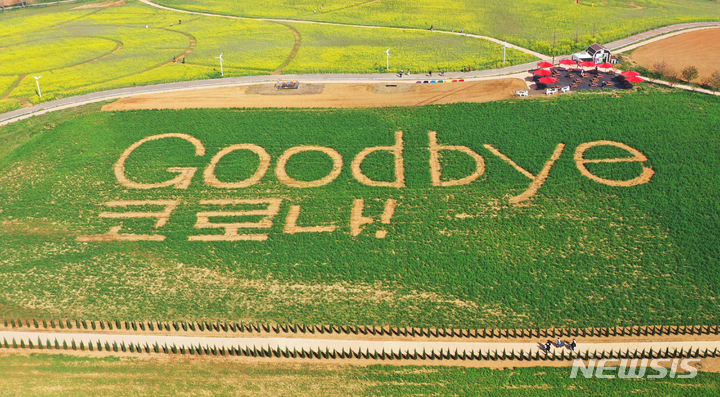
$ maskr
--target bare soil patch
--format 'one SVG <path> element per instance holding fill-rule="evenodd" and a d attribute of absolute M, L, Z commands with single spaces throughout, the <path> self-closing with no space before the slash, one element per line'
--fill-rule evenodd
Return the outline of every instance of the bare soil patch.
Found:
<path fill-rule="evenodd" d="M 84 9 L 100 8 L 111 7 L 120 6 L 125 4 L 125 0 L 121 0 L 117 1 L 109 1 L 101 3 L 95 3 L 82 5 L 77 7 L 73 8 L 73 10 Z"/>
<path fill-rule="evenodd" d="M 297 90 L 278 90 L 273 83 L 257 85 L 210 88 L 140 95 L 120 99 L 102 107 L 103 111 L 143 109 L 225 108 L 342 108 L 404 106 L 417 106 L 431 104 L 443 104 L 463 102 L 485 102 L 511 98 L 515 90 L 527 90 L 527 85 L 522 79 L 512 78 L 494 80 L 450 83 L 421 84 L 407 83 L 367 84 L 363 83 L 301 84 Z"/>
<path fill-rule="evenodd" d="M 322 84 L 302 84 L 296 89 L 279 89 L 273 84 L 256 84 L 254 85 L 246 86 L 245 93 L 249 95 L 312 95 L 321 93 L 326 85 Z"/>
<path fill-rule="evenodd" d="M 700 76 L 694 81 L 701 81 L 709 76 L 715 71 L 720 69 L 720 53 L 713 50 L 720 41 L 720 29 L 705 29 L 690 32 L 654 42 L 636 49 L 631 55 L 631 59 L 642 66 L 652 70 L 654 65 L 663 61 L 678 72 L 689 66 L 696 66 Z"/>

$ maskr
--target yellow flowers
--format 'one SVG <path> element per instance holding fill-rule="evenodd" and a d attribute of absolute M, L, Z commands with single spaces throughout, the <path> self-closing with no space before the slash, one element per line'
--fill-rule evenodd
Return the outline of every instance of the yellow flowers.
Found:
<path fill-rule="evenodd" d="M 463 36 L 439 34 L 425 31 L 384 28 L 363 28 L 309 24 L 291 24 L 300 34 L 302 43 L 298 54 L 285 70 L 286 73 L 382 73 L 387 71 L 387 57 L 384 51 L 390 47 L 389 72 L 396 73 L 400 70 L 415 72 L 440 71 L 458 71 L 465 67 L 476 69 L 484 69 L 502 66 L 503 54 L 503 46 L 487 40 Z M 507 61 L 506 66 L 533 61 L 535 57 L 515 50 L 507 49 Z"/>

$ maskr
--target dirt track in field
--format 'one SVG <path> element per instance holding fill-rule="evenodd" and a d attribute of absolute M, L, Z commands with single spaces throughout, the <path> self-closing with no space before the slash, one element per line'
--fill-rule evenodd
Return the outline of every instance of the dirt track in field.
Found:
<path fill-rule="evenodd" d="M 527 90 L 526 82 L 517 78 L 504 78 L 495 80 L 458 82 L 454 83 L 417 84 L 413 82 L 392 84 L 380 83 L 317 83 L 301 84 L 299 89 L 278 90 L 272 83 L 241 86 L 210 88 L 151 94 L 143 94 L 120 99 L 103 107 L 104 111 L 144 109 L 226 108 L 345 108 L 368 107 L 411 106 L 465 102 L 485 102 L 511 98 L 516 90 Z"/>
<path fill-rule="evenodd" d="M 698 69 L 699 77 L 694 82 L 701 81 L 709 76 L 715 71 L 720 71 L 720 53 L 718 43 L 720 43 L 720 29 L 705 29 L 686 33 L 654 42 L 636 49 L 630 56 L 633 61 L 642 66 L 652 70 L 655 64 L 663 61 L 678 72 L 689 66 L 694 66 Z"/>
<path fill-rule="evenodd" d="M 168 357 L 149 353 L 150 346 L 167 346 L 203 348 L 238 348 L 265 347 L 283 351 L 318 351 L 353 352 L 358 355 L 362 352 L 384 352 L 396 354 L 418 352 L 461 352 L 487 355 L 497 352 L 519 352 L 524 355 L 531 354 L 546 355 L 539 341 L 475 341 L 471 340 L 459 341 L 434 340 L 430 341 L 409 341 L 387 340 L 294 338 L 246 336 L 227 337 L 214 335 L 196 336 L 161 335 L 142 335 L 142 333 L 114 334 L 87 332 L 83 333 L 55 332 L 0 331 L 0 337 L 16 346 L 22 341 L 26 347 L 35 342 L 36 352 L 41 345 L 43 351 L 60 351 L 66 354 L 105 356 Z M 649 342 L 630 341 L 597 343 L 581 341 L 576 350 L 578 354 L 598 352 L 630 353 L 636 351 L 657 351 L 681 349 L 686 352 L 697 349 L 712 351 L 718 348 L 720 341 L 714 341 L 712 336 L 706 335 L 703 341 Z M 460 360 L 419 358 L 391 361 L 392 365 L 445 365 L 494 368 L 542 366 L 570 366 L 573 362 L 568 360 L 490 360 L 464 359 Z M 356 365 L 371 365 L 385 362 L 383 358 L 353 357 L 320 360 L 312 358 L 277 358 L 270 361 L 301 363 L 313 362 L 324 363 L 340 363 Z M 719 359 L 709 357 L 698 361 L 703 371 L 717 371 L 720 367 Z M 109 347 L 115 344 L 119 345 L 147 347 L 144 353 L 140 350 L 136 353 L 116 352 Z M 78 347 L 81 342 L 86 346 L 105 346 L 87 352 L 82 348 L 69 348 L 73 343 Z M 560 351 L 571 352 L 568 347 L 552 347 L 557 355 Z M 256 361 L 256 357 L 244 357 L 243 361 Z M 563 338 L 567 344 L 570 338 Z M 19 352 L 25 349 L 12 349 Z"/>

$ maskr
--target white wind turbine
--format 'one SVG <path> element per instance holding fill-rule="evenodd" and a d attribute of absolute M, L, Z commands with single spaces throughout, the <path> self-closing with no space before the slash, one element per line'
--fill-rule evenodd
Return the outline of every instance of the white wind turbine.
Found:
<path fill-rule="evenodd" d="M 38 93 L 40 97 L 42 96 L 39 84 L 39 79 L 44 76 L 32 76 L 35 78 L 38 90 Z"/>
<path fill-rule="evenodd" d="M 220 60 L 221 72 L 221 76 L 224 76 L 223 65 L 223 59 L 222 57 L 223 53 L 221 53 L 219 57 L 215 57 L 218 58 Z"/>

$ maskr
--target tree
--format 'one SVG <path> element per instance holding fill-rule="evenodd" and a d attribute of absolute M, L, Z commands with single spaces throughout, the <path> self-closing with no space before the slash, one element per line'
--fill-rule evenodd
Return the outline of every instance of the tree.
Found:
<path fill-rule="evenodd" d="M 678 80 L 678 75 L 677 71 L 670 67 L 665 61 L 661 61 L 661 62 L 654 64 L 653 67 L 654 70 L 661 75 L 672 84 L 676 83 Z"/>
<path fill-rule="evenodd" d="M 698 77 L 699 74 L 697 69 L 693 66 L 688 66 L 681 71 L 681 74 L 684 81 L 690 82 Z"/>
<path fill-rule="evenodd" d="M 720 91 L 720 71 L 715 71 L 710 77 L 708 80 L 708 85 L 717 91 Z"/>
<path fill-rule="evenodd" d="M 664 75 L 667 70 L 669 69 L 669 66 L 664 60 L 662 61 L 654 64 L 653 67 L 654 71 L 662 75 Z"/>

